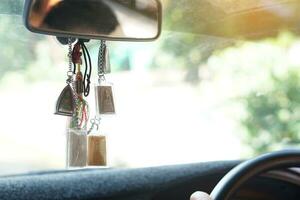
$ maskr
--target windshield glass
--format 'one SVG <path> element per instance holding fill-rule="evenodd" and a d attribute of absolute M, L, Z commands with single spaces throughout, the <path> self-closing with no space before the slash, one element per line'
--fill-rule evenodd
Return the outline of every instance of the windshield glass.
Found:
<path fill-rule="evenodd" d="M 238 1 L 233 5 L 220 0 L 202 1 L 197 6 L 188 4 L 188 0 L 183 1 L 167 1 L 163 2 L 164 12 L 164 24 L 162 36 L 155 42 L 149 43 L 109 42 L 111 57 L 112 73 L 106 77 L 114 84 L 116 115 L 102 119 L 101 132 L 107 135 L 108 166 L 113 167 L 142 167 L 221 160 L 243 159 L 266 152 L 284 148 L 297 146 L 300 139 L 299 131 L 300 87 L 300 38 L 293 26 L 296 10 L 288 6 L 277 6 L 284 1 Z M 68 65 L 67 58 L 68 47 L 59 44 L 54 37 L 34 34 L 25 29 L 22 20 L 23 0 L 13 1 L 0 1 L 0 42 L 2 49 L 0 53 L 0 121 L 0 174 L 11 174 L 40 170 L 61 169 L 65 168 L 66 152 L 66 118 L 54 115 L 55 102 L 65 84 Z M 269 26 L 270 32 L 265 29 L 261 33 L 254 25 L 247 30 L 248 33 L 255 28 L 256 32 L 247 35 L 244 29 L 231 32 L 212 29 L 204 29 L 205 25 L 224 19 L 219 10 L 226 16 L 238 12 L 249 12 L 254 9 L 259 9 L 265 6 L 279 12 L 285 19 L 289 19 L 287 27 L 277 23 Z M 91 41 L 88 45 L 93 61 L 96 66 L 99 42 Z M 94 102 L 93 94 L 88 100 Z M 266 5 L 260 2 L 274 2 Z"/>

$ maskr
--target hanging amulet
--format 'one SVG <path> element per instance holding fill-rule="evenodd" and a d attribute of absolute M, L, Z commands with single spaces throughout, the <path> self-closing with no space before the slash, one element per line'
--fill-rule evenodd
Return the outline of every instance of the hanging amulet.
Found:
<path fill-rule="evenodd" d="M 107 165 L 107 161 L 106 142 L 106 138 L 105 136 L 97 135 L 90 135 L 92 136 L 88 136 L 88 165 L 91 166 L 105 166 Z"/>
<path fill-rule="evenodd" d="M 68 138 L 67 151 L 67 166 L 70 167 L 85 167 L 87 163 L 87 134 L 86 130 L 76 129 L 69 129 L 67 133 Z"/>
<path fill-rule="evenodd" d="M 57 101 L 56 105 L 56 109 L 55 114 L 57 115 L 68 116 L 72 117 L 74 113 L 75 103 L 73 92 L 73 91 L 70 85 L 67 85 L 63 90 L 60 95 Z"/>
<path fill-rule="evenodd" d="M 97 85 L 99 86 L 95 86 L 96 102 L 96 110 L 98 115 L 107 114 L 115 114 L 115 108 L 114 99 L 113 95 L 112 86 L 108 85 Z"/>

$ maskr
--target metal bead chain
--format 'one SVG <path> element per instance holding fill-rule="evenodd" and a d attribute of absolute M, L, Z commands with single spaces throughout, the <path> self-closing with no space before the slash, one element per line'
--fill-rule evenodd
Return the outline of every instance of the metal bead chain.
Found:
<path fill-rule="evenodd" d="M 68 38 L 68 60 L 69 58 L 68 63 L 69 61 L 68 65 L 68 69 L 67 76 L 68 76 L 67 83 L 70 83 L 68 84 L 72 83 L 73 79 L 73 72 L 72 68 L 73 70 L 72 64 L 73 66 L 72 57 L 72 50 L 73 52 L 72 48 L 73 50 L 72 45 L 72 39 L 70 38 Z"/>
<path fill-rule="evenodd" d="M 99 81 L 104 78 L 105 72 L 105 56 L 106 46 L 106 42 L 105 40 L 101 40 L 99 51 L 98 58 L 98 73 Z"/>
<path fill-rule="evenodd" d="M 72 50 L 73 52 L 72 47 L 72 39 L 70 38 L 68 38 L 68 48 L 69 54 L 68 52 L 69 64 L 69 72 L 72 72 Z"/>

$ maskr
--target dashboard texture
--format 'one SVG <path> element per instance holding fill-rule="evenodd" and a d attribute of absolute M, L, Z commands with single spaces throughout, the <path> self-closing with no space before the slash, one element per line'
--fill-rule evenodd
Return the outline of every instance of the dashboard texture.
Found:
<path fill-rule="evenodd" d="M 221 178 L 231 169 L 241 161 L 221 161 L 196 164 L 169 166 L 138 169 L 91 169 L 68 171 L 63 171 L 45 172 L 2 177 L 0 179 L 0 200 L 96 200 L 100 199 L 111 200 L 188 200 L 190 195 L 195 191 L 199 190 L 210 192 Z M 287 199 L 291 200 L 296 199 L 300 199 L 299 187 L 297 184 L 297 177 L 291 178 L 296 182 L 291 182 L 289 177 L 292 173 L 288 172 L 284 174 L 273 173 L 258 177 L 252 180 L 239 190 L 234 200 L 258 200 L 262 199 L 266 200 L 270 199 L 275 200 Z M 298 174 L 293 175 L 298 177 Z"/>

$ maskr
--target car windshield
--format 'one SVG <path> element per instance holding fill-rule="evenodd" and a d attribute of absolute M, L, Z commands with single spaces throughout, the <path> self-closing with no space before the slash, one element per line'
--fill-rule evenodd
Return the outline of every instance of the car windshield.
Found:
<path fill-rule="evenodd" d="M 114 84 L 116 114 L 102 119 L 100 131 L 107 136 L 108 166 L 113 167 L 144 167 L 221 160 L 245 159 L 266 152 L 298 146 L 300 125 L 300 38 L 295 25 L 299 17 L 296 1 L 273 0 L 267 1 L 254 0 L 240 1 L 210 0 L 193 1 L 185 0 L 175 1 L 163 0 L 163 31 L 161 37 L 154 42 L 108 42 L 111 55 L 112 74 L 107 75 L 107 79 Z M 35 34 L 25 29 L 22 18 L 23 0 L 5 0 L 0 2 L 0 43 L 2 47 L 0 54 L 0 174 L 13 174 L 41 170 L 64 169 L 66 157 L 66 118 L 54 115 L 55 102 L 65 84 L 68 62 L 67 55 L 68 47 L 59 44 L 54 37 Z M 88 45 L 95 66 L 96 65 L 99 41 L 91 41 Z M 242 13 L 251 18 L 252 24 L 244 24 L 238 20 L 232 25 L 230 19 Z M 259 13 L 259 17 L 250 16 L 254 9 Z M 263 8 L 268 8 L 268 14 L 264 13 Z M 92 94 L 89 101 L 94 101 Z"/>

